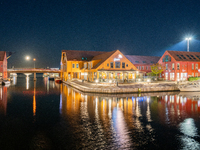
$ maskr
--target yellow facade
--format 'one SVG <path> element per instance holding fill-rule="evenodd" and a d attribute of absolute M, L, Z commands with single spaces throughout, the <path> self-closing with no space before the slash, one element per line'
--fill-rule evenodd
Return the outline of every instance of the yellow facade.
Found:
<path fill-rule="evenodd" d="M 64 51 L 62 54 L 61 61 L 61 65 L 62 77 L 64 81 L 75 78 L 80 79 L 82 79 L 93 82 L 97 80 L 101 81 L 116 80 L 114 79 L 123 80 L 133 80 L 135 79 L 138 72 L 137 68 L 118 50 L 116 50 L 112 55 L 108 56 L 107 57 L 106 59 L 102 57 L 101 59 L 93 60 L 93 59 L 89 61 L 85 60 L 80 61 L 74 60 L 67 60 L 67 56 Z"/>

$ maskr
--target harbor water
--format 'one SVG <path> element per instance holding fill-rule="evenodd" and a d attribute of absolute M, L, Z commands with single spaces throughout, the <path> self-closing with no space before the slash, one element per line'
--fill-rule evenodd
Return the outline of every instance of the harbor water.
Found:
<path fill-rule="evenodd" d="M 0 87 L 0 150 L 23 149 L 112 149 L 177 149 L 200 149 L 200 93 L 160 93 L 142 94 L 104 95 L 83 93 L 75 89 L 64 84 L 58 84 L 53 81 L 49 81 L 48 78 L 38 77 L 34 82 L 32 77 L 28 78 L 24 77 L 18 77 L 13 79 L 10 86 L 4 86 Z"/>

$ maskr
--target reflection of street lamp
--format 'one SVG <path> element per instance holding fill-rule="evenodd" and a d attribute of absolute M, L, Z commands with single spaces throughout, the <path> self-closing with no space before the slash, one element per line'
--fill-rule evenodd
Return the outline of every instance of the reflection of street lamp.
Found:
<path fill-rule="evenodd" d="M 36 59 L 34 58 L 33 57 L 34 65 L 34 70 L 35 68 L 35 63 Z"/>
<path fill-rule="evenodd" d="M 193 38 L 190 37 L 185 39 L 186 41 L 187 39 L 187 52 L 189 52 L 189 41 Z"/>

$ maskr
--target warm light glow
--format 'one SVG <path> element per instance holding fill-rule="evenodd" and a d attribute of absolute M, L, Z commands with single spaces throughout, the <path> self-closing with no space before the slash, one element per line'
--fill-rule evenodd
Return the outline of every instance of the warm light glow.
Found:
<path fill-rule="evenodd" d="M 98 80 L 94 81 L 97 83 L 98 83 Z"/>
<path fill-rule="evenodd" d="M 30 57 L 28 56 L 26 56 L 26 60 L 30 60 Z"/>
<path fill-rule="evenodd" d="M 117 56 L 120 58 L 122 58 L 122 55 L 120 54 Z"/>
<path fill-rule="evenodd" d="M 33 61 L 36 61 L 35 57 L 34 59 L 33 57 Z"/>

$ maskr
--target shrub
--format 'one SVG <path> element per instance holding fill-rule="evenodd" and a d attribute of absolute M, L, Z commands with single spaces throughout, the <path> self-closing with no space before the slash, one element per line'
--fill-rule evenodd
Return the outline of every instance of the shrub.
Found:
<path fill-rule="evenodd" d="M 200 80 L 200 77 L 190 77 L 189 76 L 188 81 L 193 81 Z"/>

